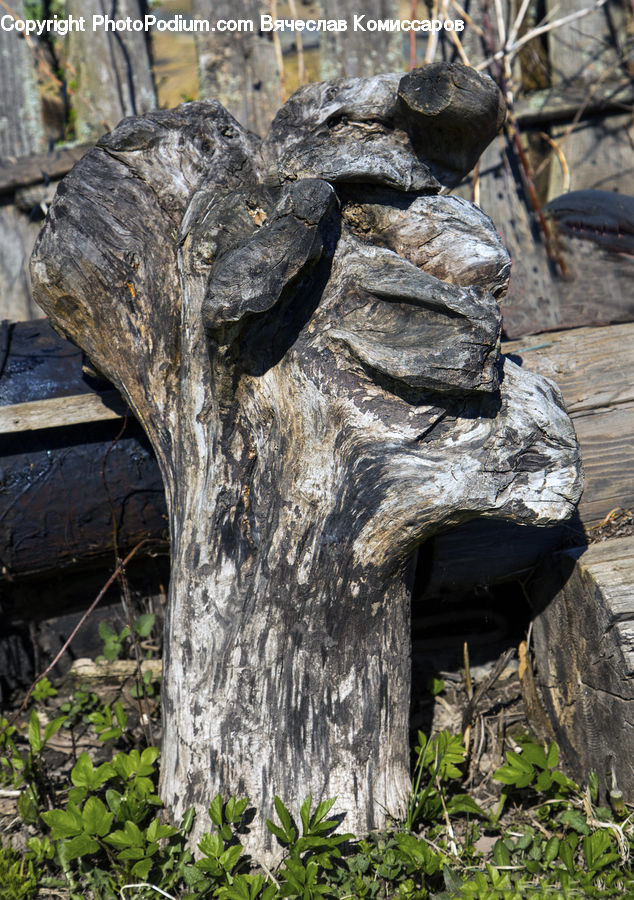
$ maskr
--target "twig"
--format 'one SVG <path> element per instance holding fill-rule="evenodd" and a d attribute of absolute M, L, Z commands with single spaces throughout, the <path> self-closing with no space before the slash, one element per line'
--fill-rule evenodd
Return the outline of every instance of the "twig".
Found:
<path fill-rule="evenodd" d="M 470 724 L 476 709 L 479 701 L 492 686 L 504 670 L 514 653 L 514 648 L 509 648 L 496 662 L 493 668 L 486 679 L 480 684 L 469 701 L 463 713 L 462 722 L 462 731 Z"/>
<path fill-rule="evenodd" d="M 425 64 L 431 63 L 434 59 L 438 41 L 438 32 L 433 31 L 429 33 L 424 60 Z M 432 20 L 438 18 L 439 13 L 438 8 L 438 0 L 433 0 L 433 3 L 431 17 Z"/>
<path fill-rule="evenodd" d="M 456 48 L 459 56 L 463 64 L 467 66 L 471 66 L 468 57 L 460 39 L 454 31 L 451 29 L 448 33 L 450 39 Z M 444 19 L 449 19 L 449 13 L 447 7 L 448 0 L 442 0 L 442 10 Z"/>
<path fill-rule="evenodd" d="M 450 0 L 453 6 L 460 16 L 480 38 L 484 39 L 485 35 L 483 30 L 478 23 L 474 21 L 463 7 L 455 0 Z"/>
<path fill-rule="evenodd" d="M 125 558 L 113 572 L 87 610 L 81 618 L 51 663 L 33 682 L 29 688 L 21 705 L 12 717 L 0 732 L 0 736 L 5 733 L 8 728 L 13 725 L 26 706 L 36 686 L 54 667 L 66 651 L 81 628 L 107 591 L 115 581 L 124 567 L 136 554 L 140 548 L 150 542 L 150 538 L 145 538 L 135 545 Z"/>
<path fill-rule="evenodd" d="M 534 28 L 519 39 L 494 53 L 481 63 L 474 67 L 479 72 L 508 55 L 511 60 L 523 46 L 530 41 L 539 36 L 599 10 L 608 0 L 596 0 L 595 4 L 592 6 Z"/>
<path fill-rule="evenodd" d="M 544 132 L 540 132 L 540 137 L 550 145 L 557 157 L 561 166 L 563 178 L 562 188 L 561 193 L 567 193 L 570 188 L 570 173 L 565 156 L 559 144 L 552 139 L 549 135 Z"/>
<path fill-rule="evenodd" d="M 120 896 L 122 900 L 126 900 L 123 892 L 128 889 L 149 888 L 157 892 L 170 900 L 178 900 L 172 895 L 166 892 L 162 889 L 150 883 L 138 883 L 125 885 L 120 889 Z"/>
<path fill-rule="evenodd" d="M 507 44 L 512 44 L 515 42 L 518 33 L 524 21 L 531 0 L 523 0 L 522 4 L 514 21 L 508 34 Z"/>
<path fill-rule="evenodd" d="M 473 687 L 470 668 L 470 663 L 468 647 L 468 643 L 465 641 L 463 645 L 463 652 L 464 672 L 467 697 L 470 702 L 473 697 Z"/>

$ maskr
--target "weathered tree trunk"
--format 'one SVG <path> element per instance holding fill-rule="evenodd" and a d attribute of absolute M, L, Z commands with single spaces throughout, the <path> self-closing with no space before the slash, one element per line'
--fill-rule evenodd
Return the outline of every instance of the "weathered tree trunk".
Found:
<path fill-rule="evenodd" d="M 7 163 L 25 155 L 40 152 L 45 149 L 46 141 L 42 120 L 41 107 L 36 75 L 34 55 L 27 43 L 17 31 L 6 31 L 0 31 L 0 84 L 2 84 L 2 96 L 0 100 L 0 162 Z M 24 7 L 23 0 L 16 0 L 10 5 L 18 18 L 24 18 Z"/>
<path fill-rule="evenodd" d="M 0 167 L 4 169 L 21 157 L 44 150 L 46 142 L 33 52 L 18 32 L 0 30 L 0 83 L 2 90 L 0 101 Z M 31 298 L 27 264 L 33 245 L 37 228 L 13 207 L 9 198 L 0 200 L 0 318 L 30 318 L 37 310 Z M 25 17 L 23 0 L 17 0 L 10 6 L 19 18 Z"/>
<path fill-rule="evenodd" d="M 162 795 L 175 817 L 192 803 L 202 812 L 215 792 L 248 794 L 259 810 L 246 845 L 262 859 L 275 853 L 263 824 L 277 791 L 290 805 L 335 794 L 347 828 L 367 830 L 402 810 L 408 783 L 409 597 L 412 551 L 433 531 L 480 514 L 546 523 L 570 514 L 581 489 L 576 441 L 555 386 L 499 360 L 500 315 L 495 298 L 507 285 L 509 261 L 491 221 L 464 201 L 435 195 L 475 159 L 500 120 L 500 98 L 492 82 L 460 67 L 439 66 L 413 73 L 305 87 L 280 111 L 264 144 L 245 132 L 218 104 L 193 104 L 124 123 L 87 155 L 62 184 L 32 262 L 38 300 L 123 392 L 154 444 L 164 478 L 169 509 L 173 565 L 166 639 Z"/>
<path fill-rule="evenodd" d="M 68 37 L 68 64 L 78 86 L 72 97 L 76 135 L 79 140 L 93 139 L 113 128 L 124 116 L 139 115 L 156 108 L 157 102 L 149 56 L 148 35 L 141 31 L 107 31 L 103 29 L 92 30 L 92 14 L 101 14 L 113 19 L 142 18 L 147 5 L 141 0 L 117 0 L 113 2 L 97 1 L 87 14 L 86 4 L 78 0 L 68 0 L 67 14 L 88 17 L 84 32 L 72 31 Z"/>
<path fill-rule="evenodd" d="M 199 64 L 200 98 L 219 101 L 242 125 L 258 134 L 264 134 L 272 118 L 282 103 L 281 77 L 279 72 L 271 33 L 264 33 L 259 30 L 260 14 L 272 12 L 269 3 L 258 0 L 242 0 L 238 8 L 232 0 L 193 0 L 193 12 L 203 20 L 234 19 L 237 15 L 254 23 L 254 32 L 223 32 L 218 30 L 208 33 L 196 32 L 195 38 Z"/>
<path fill-rule="evenodd" d="M 358 77 L 405 69 L 405 57 L 403 51 L 403 34 L 399 32 L 370 32 L 352 28 L 356 16 L 365 16 L 365 21 L 372 19 L 399 19 L 399 5 L 397 0 L 367 0 L 362 6 L 352 0 L 320 0 L 319 7 L 325 19 L 344 20 L 349 24 L 345 32 L 321 32 L 319 49 L 321 77 L 326 80 L 342 77 Z"/>

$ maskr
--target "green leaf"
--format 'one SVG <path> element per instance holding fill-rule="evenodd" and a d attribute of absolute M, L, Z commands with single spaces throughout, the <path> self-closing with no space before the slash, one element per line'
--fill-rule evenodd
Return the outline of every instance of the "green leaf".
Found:
<path fill-rule="evenodd" d="M 557 766 L 559 762 L 559 751 L 557 745 L 553 742 L 551 742 L 548 752 L 547 757 L 547 763 L 548 767 L 553 768 Z"/>
<path fill-rule="evenodd" d="M 546 754 L 541 746 L 532 740 L 528 741 L 522 742 L 522 751 L 521 758 L 522 760 L 532 764 L 543 770 L 548 769 L 548 764 Z"/>
<path fill-rule="evenodd" d="M 596 803 L 598 799 L 598 792 L 599 782 L 597 773 L 593 770 L 591 770 L 588 777 L 588 785 L 593 803 L 597 804 Z"/>
<path fill-rule="evenodd" d="M 90 787 L 92 783 L 92 779 L 94 771 L 92 760 L 87 752 L 82 752 L 71 772 L 71 779 L 74 785 L 78 787 Z"/>
<path fill-rule="evenodd" d="M 137 617 L 134 623 L 134 629 L 137 634 L 138 635 L 143 638 L 148 637 L 154 627 L 156 616 L 152 613 L 144 613 Z"/>
<path fill-rule="evenodd" d="M 270 820 L 266 819 L 265 823 L 268 830 L 283 843 L 287 844 L 289 842 L 285 832 L 284 833 L 283 829 L 276 825 Z"/>
<path fill-rule="evenodd" d="M 328 814 L 338 798 L 334 797 L 320 803 L 317 807 L 311 821 L 311 829 L 322 822 L 326 815 Z"/>
<path fill-rule="evenodd" d="M 300 817 L 302 824 L 302 831 L 303 835 L 308 834 L 310 829 L 310 811 L 312 804 L 312 795 L 309 794 L 300 807 Z"/>
<path fill-rule="evenodd" d="M 108 806 L 116 816 L 118 816 L 123 794 L 113 789 L 108 789 L 105 794 L 105 798 Z"/>
<path fill-rule="evenodd" d="M 39 805 L 37 793 L 33 785 L 29 783 L 19 796 L 17 802 L 17 810 L 24 823 L 28 825 L 33 825 L 37 824 L 39 817 Z"/>
<path fill-rule="evenodd" d="M 560 841 L 556 836 L 552 836 L 547 842 L 544 854 L 543 861 L 545 865 L 548 865 L 556 859 L 558 855 L 560 846 Z"/>
<path fill-rule="evenodd" d="M 223 801 L 222 796 L 219 792 L 211 802 L 208 813 L 213 823 L 219 828 L 223 826 Z"/>
<path fill-rule="evenodd" d="M 198 847 L 206 856 L 218 859 L 224 850 L 224 842 L 219 834 L 214 834 L 204 833 L 198 846 Z"/>
<path fill-rule="evenodd" d="M 289 812 L 279 797 L 275 794 L 274 799 L 274 805 L 279 819 L 289 842 L 293 841 L 296 835 L 294 830 L 292 827 L 292 820 Z"/>
<path fill-rule="evenodd" d="M 33 709 L 31 714 L 29 723 L 28 738 L 31 749 L 34 754 L 38 754 L 41 750 L 43 746 L 41 738 L 41 731 L 40 720 L 35 709 Z"/>
<path fill-rule="evenodd" d="M 495 863 L 499 866 L 506 866 L 510 865 L 510 859 L 511 859 L 509 851 L 502 840 L 498 839 L 495 844 L 493 850 L 493 858 Z"/>
<path fill-rule="evenodd" d="M 551 774 L 547 771 L 543 771 L 539 773 L 535 784 L 536 789 L 540 792 L 545 793 L 552 787 L 553 781 Z"/>
<path fill-rule="evenodd" d="M 66 843 L 64 848 L 66 861 L 70 861 L 97 852 L 100 848 L 99 843 L 87 834 L 81 833 Z"/>
<path fill-rule="evenodd" d="M 98 625 L 98 631 L 99 635 L 103 641 L 109 641 L 117 637 L 116 633 L 106 621 L 101 620 Z"/>
<path fill-rule="evenodd" d="M 237 863 L 242 853 L 242 847 L 240 844 L 236 844 L 225 850 L 221 855 L 219 859 L 221 865 L 226 872 L 231 872 Z"/>
<path fill-rule="evenodd" d="M 194 822 L 196 814 L 195 808 L 192 806 L 186 810 L 181 823 L 180 829 L 182 833 L 186 835 L 190 832 Z"/>
<path fill-rule="evenodd" d="M 91 795 L 85 803 L 82 813 L 82 818 L 85 832 L 91 835 L 105 836 L 109 832 L 113 818 L 113 814 L 107 811 L 105 804 L 97 797 Z"/>
<path fill-rule="evenodd" d="M 116 847 L 122 849 L 130 846 L 130 841 L 128 836 L 125 831 L 119 829 L 106 836 L 104 840 Z"/>
<path fill-rule="evenodd" d="M 127 821 L 124 826 L 124 830 L 129 840 L 130 845 L 135 846 L 143 846 L 145 842 L 144 837 L 139 828 L 133 821 Z"/>
<path fill-rule="evenodd" d="M 467 794 L 457 794 L 450 798 L 446 805 L 448 814 L 472 814 L 484 818 L 488 818 L 487 813 Z"/>
<path fill-rule="evenodd" d="M 83 821 L 81 813 L 74 803 L 69 802 L 66 810 L 52 810 L 42 814 L 42 818 L 51 830 L 51 835 L 54 840 L 58 840 L 79 834 L 83 829 Z"/>
<path fill-rule="evenodd" d="M 152 866 L 152 859 L 144 859 L 135 864 L 132 869 L 132 875 L 136 878 L 146 881 Z"/>
<path fill-rule="evenodd" d="M 52 720 L 44 727 L 43 746 L 47 744 L 50 739 L 57 733 L 67 719 L 67 715 L 62 715 Z"/>
<path fill-rule="evenodd" d="M 594 871 L 598 871 L 604 868 L 610 863 L 618 858 L 618 854 L 614 851 L 611 838 L 609 834 L 606 830 L 597 830 L 592 834 L 583 838 L 583 853 L 589 870 Z"/>
<path fill-rule="evenodd" d="M 37 683 L 31 694 L 32 698 L 35 702 L 40 702 L 49 698 L 57 695 L 57 691 L 51 684 L 48 678 L 44 675 Z"/>
<path fill-rule="evenodd" d="M 574 852 L 567 840 L 562 840 L 560 843 L 558 857 L 564 864 L 570 875 L 575 875 Z"/>
<path fill-rule="evenodd" d="M 590 830 L 583 816 L 576 809 L 567 809 L 559 817 L 559 822 L 562 824 L 567 825 L 579 834 L 588 835 Z"/>

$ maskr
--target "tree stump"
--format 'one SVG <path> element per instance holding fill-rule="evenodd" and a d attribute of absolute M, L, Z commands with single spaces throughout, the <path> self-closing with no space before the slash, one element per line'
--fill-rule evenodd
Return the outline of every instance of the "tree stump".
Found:
<path fill-rule="evenodd" d="M 481 514 L 547 524 L 570 514 L 582 488 L 576 439 L 556 386 L 499 359 L 500 315 L 496 299 L 508 284 L 509 258 L 490 219 L 463 200 L 439 195 L 445 171 L 456 178 L 455 129 L 447 129 L 449 107 L 470 115 L 478 146 L 487 127 L 492 138 L 501 101 L 490 78 L 466 76 L 461 66 L 436 65 L 406 76 L 409 91 L 432 77 L 446 100 L 439 122 L 406 103 L 396 74 L 303 87 L 278 113 L 264 142 L 243 130 L 218 103 L 195 103 L 126 120 L 84 157 L 61 185 L 32 259 L 35 294 L 41 306 L 119 388 L 152 440 L 165 482 L 172 543 L 172 576 L 166 631 L 162 797 L 175 818 L 193 804 L 199 812 L 194 838 L 207 826 L 204 811 L 215 793 L 248 795 L 258 809 L 245 845 L 260 859 L 271 859 L 277 851 L 263 824 L 276 792 L 293 806 L 305 799 L 335 796 L 346 828 L 363 833 L 403 811 L 409 787 L 410 595 L 413 551 L 430 533 Z M 445 134 L 448 165 L 438 163 Z"/>
<path fill-rule="evenodd" d="M 571 773 L 580 783 L 585 784 L 592 769 L 598 774 L 600 787 L 604 791 L 606 770 L 611 773 L 613 759 L 617 785 L 629 803 L 634 796 L 634 730 L 632 726 L 634 695 L 634 658 L 632 621 L 634 617 L 634 537 L 626 536 L 557 554 L 542 571 L 532 591 L 532 599 L 538 612 L 533 631 L 538 680 L 555 734 Z"/>

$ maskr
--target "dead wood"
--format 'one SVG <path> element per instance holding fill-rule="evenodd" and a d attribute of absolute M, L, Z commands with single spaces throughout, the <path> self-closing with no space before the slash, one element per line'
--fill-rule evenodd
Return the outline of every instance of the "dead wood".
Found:
<path fill-rule="evenodd" d="M 504 291 L 510 262 L 487 217 L 458 200 L 433 196 L 472 155 L 454 152 L 444 165 L 421 145 L 423 114 L 399 115 L 397 75 L 318 85 L 302 90 L 279 112 L 264 143 L 242 129 L 217 103 L 190 104 L 125 121 L 84 158 L 61 184 L 34 254 L 32 270 L 38 302 L 122 392 L 153 442 L 165 482 L 172 540 L 172 578 L 166 630 L 162 795 L 175 818 L 193 803 L 202 812 L 215 792 L 249 794 L 263 816 L 270 815 L 274 792 L 291 802 L 336 795 L 348 829 L 363 832 L 402 810 L 409 784 L 408 722 L 411 559 L 417 544 L 439 529 L 481 515 L 548 524 L 571 513 L 581 488 L 576 438 L 555 385 L 499 359 L 500 313 L 493 295 Z M 246 845 L 262 859 L 276 855 L 258 817 Z M 440 148 L 447 120 L 441 116 L 428 120 L 429 147 Z M 456 67 L 434 67 L 434 79 L 447 80 L 456 88 Z M 475 95 L 491 97 L 491 82 L 483 80 Z M 428 234 L 428 252 L 416 236 L 419 225 Z M 474 129 L 474 149 L 484 137 Z"/>

